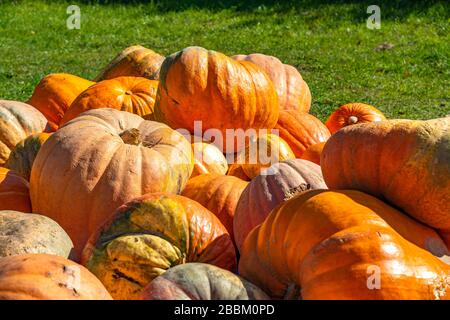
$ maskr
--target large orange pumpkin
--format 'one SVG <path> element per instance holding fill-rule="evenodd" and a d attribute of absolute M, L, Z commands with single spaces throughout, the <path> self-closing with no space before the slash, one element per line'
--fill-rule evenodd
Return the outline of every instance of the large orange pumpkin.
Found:
<path fill-rule="evenodd" d="M 305 150 L 300 158 L 301 159 L 307 160 L 315 163 L 319 165 L 320 165 L 320 157 L 326 142 L 321 142 L 310 146 Z"/>
<path fill-rule="evenodd" d="M 335 133 L 325 145 L 321 158 L 321 164 L 325 181 L 330 188 L 345 189 L 357 189 L 386 200 L 420 221 L 439 230 L 450 248 L 450 117 L 425 121 L 401 120 L 388 120 L 376 123 L 368 123 L 346 127 Z"/>
<path fill-rule="evenodd" d="M 111 296 L 99 280 L 84 267 L 71 261 L 59 256 L 46 254 L 23 254 L 0 259 L 0 300 L 112 300 Z"/>
<path fill-rule="evenodd" d="M 325 124 L 331 133 L 333 134 L 340 129 L 344 127 L 349 125 L 353 125 L 359 123 L 376 122 L 381 121 L 386 119 L 383 113 L 374 107 L 363 103 L 350 103 L 344 105 L 340 107 L 331 114 L 326 121 Z"/>
<path fill-rule="evenodd" d="M 39 83 L 34 90 L 34 91 L 27 103 L 33 106 L 40 111 L 47 118 L 50 130 L 55 131 L 57 130 L 66 111 L 78 95 L 89 87 L 95 83 L 93 82 L 74 75 L 63 73 L 57 73 L 45 76 Z"/>
<path fill-rule="evenodd" d="M 318 119 L 314 116 L 308 113 L 304 113 L 294 110 L 284 110 L 280 112 L 278 123 L 275 128 L 279 130 L 279 136 L 285 140 L 289 145 L 297 158 L 300 158 L 305 150 L 310 146 L 325 141 L 330 137 L 330 133 L 326 126 Z"/>
<path fill-rule="evenodd" d="M 153 280 L 149 284 L 143 291 L 141 298 L 144 300 L 269 300 L 269 297 L 261 290 L 253 284 L 227 270 L 209 264 L 201 263 L 188 263 L 175 266 Z"/>
<path fill-rule="evenodd" d="M 163 124 L 144 120 L 137 115 L 112 109 L 98 109 L 88 111 L 62 127 L 47 140 L 36 157 L 31 173 L 30 190 L 33 210 L 50 217 L 56 221 L 66 230 L 73 240 L 77 255 L 81 252 L 88 237 L 118 206 L 142 194 L 159 191 L 180 193 L 191 174 L 194 163 L 190 144 L 182 135 Z"/>
<path fill-rule="evenodd" d="M 242 248 L 239 269 L 241 275 L 262 289 L 272 297 L 290 299 L 450 299 L 450 267 L 421 247 L 442 250 L 445 246 L 435 232 L 372 196 L 353 190 L 335 191 L 313 190 L 301 194 L 275 208 L 264 222 L 251 231 Z"/>
<path fill-rule="evenodd" d="M 152 280 L 171 267 L 187 262 L 200 262 L 212 264 L 230 270 L 236 270 L 236 259 L 234 247 L 229 234 L 219 220 L 208 210 L 196 202 L 183 196 L 160 193 L 155 193 L 142 196 L 120 207 L 96 233 L 91 236 L 83 253 L 82 263 L 100 279 L 115 299 L 138 299 L 143 288 Z"/>
<path fill-rule="evenodd" d="M 95 79 L 95 81 L 100 81 L 115 78 L 122 76 L 129 76 L 144 77 L 153 80 L 158 80 L 159 76 L 159 70 L 165 57 L 157 53 L 152 50 L 139 45 L 131 46 L 125 49 L 116 56 Z"/>
<path fill-rule="evenodd" d="M 0 166 L 4 165 L 8 158 L 12 149 L 22 140 L 32 134 L 43 132 L 46 127 L 47 121 L 43 114 L 35 108 L 28 104 L 16 101 L 0 100 Z"/>
<path fill-rule="evenodd" d="M 311 93 L 308 86 L 297 69 L 290 65 L 284 64 L 277 58 L 272 56 L 256 53 L 248 55 L 237 55 L 232 57 L 236 60 L 253 62 L 266 72 L 273 83 L 276 89 L 278 96 L 280 109 L 287 110 L 292 109 L 308 113 L 311 105 Z"/>
<path fill-rule="evenodd" d="M 298 193 L 311 189 L 327 189 L 319 166 L 306 160 L 292 159 L 275 164 L 254 178 L 247 186 L 241 195 L 235 210 L 234 221 L 234 233 L 236 245 L 240 249 L 249 232 L 256 226 L 263 222 L 267 217 L 272 209 L 282 202 L 294 196 Z"/>
<path fill-rule="evenodd" d="M 233 240 L 233 220 L 237 204 L 243 191 L 248 184 L 248 182 L 232 176 L 213 174 L 202 174 L 189 180 L 181 194 L 200 203 L 216 215 L 230 234 Z"/>
<path fill-rule="evenodd" d="M 29 193 L 29 185 L 27 181 L 23 178 L 14 172 L 0 166 L 0 210 L 13 210 L 23 212 L 31 212 L 31 205 Z"/>
<path fill-rule="evenodd" d="M 161 68 L 160 81 L 155 109 L 155 120 L 166 123 L 174 129 L 183 128 L 194 134 L 194 121 L 201 121 L 202 133 L 210 129 L 214 129 L 215 136 L 214 143 L 218 145 L 221 150 L 228 153 L 234 151 L 229 149 L 234 147 L 235 151 L 243 145 L 235 135 L 226 134 L 226 129 L 239 129 L 243 130 L 265 128 L 270 129 L 274 127 L 278 118 L 279 111 L 277 94 L 272 82 L 265 72 L 254 64 L 246 61 L 236 61 L 221 53 L 198 47 L 188 47 L 166 58 Z"/>
<path fill-rule="evenodd" d="M 109 80 L 104 80 L 90 87 L 79 95 L 71 105 L 65 114 L 61 122 L 63 124 L 71 120 L 80 114 L 91 109 L 110 108 L 128 112 L 143 116 L 152 114 L 158 85 L 158 81 L 145 79 L 140 77 L 119 77 Z"/>
<path fill-rule="evenodd" d="M 194 155 L 194 168 L 191 177 L 194 177 L 199 175 L 208 173 L 217 174 L 226 174 L 228 170 L 228 165 L 227 160 L 222 152 L 213 144 L 201 141 L 192 143 L 192 147 Z"/>
<path fill-rule="evenodd" d="M 50 137 L 51 133 L 47 133 L 43 132 L 30 135 L 25 139 L 19 142 L 12 151 L 6 163 L 5 162 L 5 167 L 15 172 L 24 178 L 29 181 L 31 173 L 32 166 L 37 155 L 41 147 L 46 140 Z"/>

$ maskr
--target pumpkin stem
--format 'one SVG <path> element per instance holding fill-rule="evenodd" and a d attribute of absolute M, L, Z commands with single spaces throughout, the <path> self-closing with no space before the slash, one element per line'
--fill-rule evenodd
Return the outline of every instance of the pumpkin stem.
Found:
<path fill-rule="evenodd" d="M 355 116 L 350 116 L 348 119 L 348 124 L 355 124 L 357 123 L 359 119 Z"/>
<path fill-rule="evenodd" d="M 286 201 L 294 197 L 295 196 L 311 189 L 311 188 L 310 184 L 303 183 L 293 188 L 289 189 L 285 196 L 284 201 Z"/>
<path fill-rule="evenodd" d="M 140 138 L 140 134 L 139 130 L 135 128 L 131 128 L 131 129 L 126 130 L 121 133 L 119 135 L 124 142 L 124 143 L 132 145 L 139 145 L 141 142 Z"/>

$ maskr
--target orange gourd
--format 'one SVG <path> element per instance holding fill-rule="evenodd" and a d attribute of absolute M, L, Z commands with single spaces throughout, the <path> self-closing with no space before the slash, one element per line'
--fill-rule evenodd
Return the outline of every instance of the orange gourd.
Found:
<path fill-rule="evenodd" d="M 240 275 L 258 286 L 273 298 L 300 299 L 450 299 L 450 267 L 423 248 L 441 251 L 445 246 L 435 232 L 372 196 L 353 190 L 333 191 L 313 190 L 301 194 L 275 208 L 264 222 L 252 230 L 243 245 L 239 267 Z"/>

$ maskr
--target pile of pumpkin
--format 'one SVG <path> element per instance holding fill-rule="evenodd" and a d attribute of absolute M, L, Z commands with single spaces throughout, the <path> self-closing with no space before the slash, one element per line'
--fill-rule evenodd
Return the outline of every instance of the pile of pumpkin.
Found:
<path fill-rule="evenodd" d="M 260 54 L 229 56 L 197 47 L 188 47 L 166 58 L 142 46 L 133 46 L 120 53 L 93 82 L 68 74 L 50 74 L 40 81 L 27 103 L 0 100 L 0 278 L 0 299 L 400 299 L 450 299 L 450 266 L 444 262 L 450 246 L 450 117 L 428 121 L 388 120 L 377 108 L 361 103 L 350 103 L 335 110 L 324 123 L 309 113 L 312 95 L 297 69 L 273 57 Z M 194 136 L 194 121 L 202 121 L 202 134 L 212 129 L 225 134 L 227 128 L 270 130 L 240 144 L 228 136 L 221 146 L 206 136 Z M 262 143 L 275 153 L 275 163 L 251 162 L 244 156 L 253 144 Z M 225 154 L 224 145 L 236 146 L 236 154 Z"/>

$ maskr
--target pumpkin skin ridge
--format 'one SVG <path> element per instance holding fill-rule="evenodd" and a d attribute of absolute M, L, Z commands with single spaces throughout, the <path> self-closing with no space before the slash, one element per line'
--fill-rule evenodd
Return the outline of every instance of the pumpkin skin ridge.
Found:
<path fill-rule="evenodd" d="M 324 194 L 359 195 L 362 199 L 366 196 L 376 202 L 383 203 L 377 199 L 358 191 L 347 190 L 337 191 L 313 190 L 297 196 L 289 201 L 281 204 L 271 213 L 265 222 L 252 230 L 244 245 L 244 252 L 241 251 L 240 273 L 267 292 L 272 293 L 272 297 L 278 298 L 283 297 L 289 282 L 301 284 L 303 299 L 368 299 L 379 298 L 396 299 L 401 292 L 389 292 L 371 295 L 370 293 L 379 290 L 370 290 L 362 292 L 347 290 L 343 293 L 339 292 L 342 287 L 331 283 L 333 287 L 338 287 L 333 295 L 316 295 L 303 291 L 311 280 L 303 279 L 309 273 L 316 272 L 318 267 L 307 264 L 309 257 L 323 247 L 323 244 L 339 234 L 351 234 L 352 230 L 361 230 L 362 234 L 368 232 L 373 236 L 382 237 L 383 233 L 389 236 L 401 250 L 405 257 L 410 257 L 408 263 L 415 263 L 415 255 L 407 254 L 407 249 L 415 250 L 418 259 L 425 263 L 425 267 L 432 271 L 436 277 L 439 285 L 444 285 L 447 280 L 447 292 L 443 298 L 450 299 L 450 267 L 446 265 L 427 251 L 415 245 L 404 238 L 382 218 L 373 213 L 374 218 L 378 217 L 380 223 L 366 225 L 364 218 L 359 225 L 357 220 L 340 229 L 326 231 L 305 225 L 301 228 L 296 228 L 294 224 L 295 220 L 300 221 L 306 224 L 305 208 L 298 207 L 298 203 L 305 207 L 311 199 L 317 202 L 318 197 L 325 198 Z M 303 236 L 308 243 L 304 249 L 299 248 L 298 244 L 285 249 L 281 249 L 282 255 L 277 254 L 277 250 L 295 236 L 302 232 L 304 228 L 310 228 Z M 432 294 L 414 296 L 415 292 L 411 293 L 407 291 L 399 299 L 404 299 L 410 297 L 416 299 L 432 298 Z M 313 260 L 315 264 L 324 263 L 325 268 L 334 268 L 334 263 Z M 321 221 L 315 221 L 316 217 L 311 212 L 307 218 L 323 228 L 328 227 L 320 225 Z M 360 252 L 367 256 L 372 256 L 372 251 L 368 251 L 365 248 Z M 315 232 L 315 239 L 309 239 L 307 235 Z M 349 251 L 341 251 L 345 254 L 353 255 L 357 252 Z M 429 288 L 430 282 L 426 284 L 418 283 L 422 287 Z M 365 285 L 368 273 L 365 273 L 364 281 L 361 286 Z M 332 254 L 337 250 L 324 248 Z M 387 255 L 389 261 L 397 259 Z M 282 232 L 285 225 L 289 228 Z M 332 209 L 338 212 L 343 212 L 339 209 Z M 342 262 L 336 256 L 335 261 Z M 414 270 L 414 264 L 408 268 Z M 314 287 L 314 281 L 309 287 Z M 332 213 L 325 213 L 324 217 Z M 373 247 L 379 244 L 372 243 Z M 249 271 L 255 269 L 259 272 Z M 335 277 L 330 280 L 337 281 Z M 341 282 L 347 280 L 343 277 Z M 364 241 L 365 237 L 360 237 Z M 259 257 L 264 257 L 261 261 Z M 340 213 L 344 217 L 344 213 Z"/>

